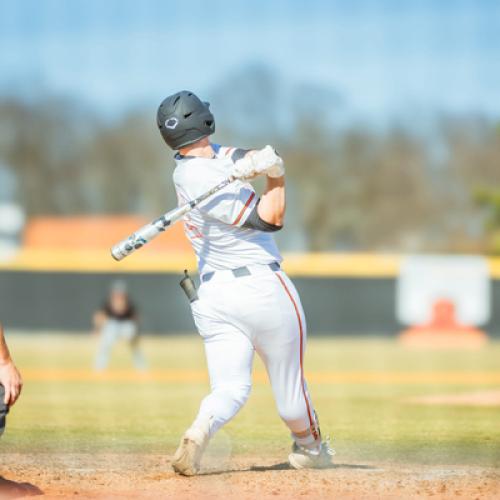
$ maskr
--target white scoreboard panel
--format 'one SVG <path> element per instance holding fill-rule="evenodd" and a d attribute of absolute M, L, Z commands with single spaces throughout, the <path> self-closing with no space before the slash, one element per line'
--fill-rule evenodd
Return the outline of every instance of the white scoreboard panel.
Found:
<path fill-rule="evenodd" d="M 431 320 L 433 305 L 440 299 L 450 300 L 456 307 L 456 320 L 464 325 L 475 326 L 484 324 L 490 319 L 490 280 L 487 260 L 479 256 L 453 256 L 427 255 L 425 256 L 410 256 L 405 258 L 402 263 L 397 283 L 397 299 L 396 312 L 397 318 L 402 324 L 413 325 L 425 324 Z"/>

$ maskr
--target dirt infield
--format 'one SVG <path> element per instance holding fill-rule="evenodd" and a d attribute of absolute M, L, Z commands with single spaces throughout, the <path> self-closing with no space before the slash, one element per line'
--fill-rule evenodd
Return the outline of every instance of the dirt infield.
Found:
<path fill-rule="evenodd" d="M 120 455 L 114 454 L 94 456 L 86 454 L 43 455 L 30 455 L 7 454 L 2 456 L 3 470 L 6 463 L 16 464 L 9 466 L 8 478 L 15 481 L 31 483 L 44 492 L 46 498 L 88 498 L 111 499 L 115 498 L 176 499 L 191 498 L 214 499 L 223 497 L 227 499 L 306 498 L 343 498 L 347 499 L 372 498 L 455 498 L 482 499 L 497 498 L 500 491 L 500 473 L 498 469 L 464 466 L 431 466 L 369 463 L 343 463 L 341 459 L 331 469 L 304 471 L 290 470 L 282 457 L 276 459 L 251 457 L 236 457 L 222 467 L 205 468 L 199 476 L 191 478 L 177 477 L 171 470 L 169 457 L 154 455 Z"/>

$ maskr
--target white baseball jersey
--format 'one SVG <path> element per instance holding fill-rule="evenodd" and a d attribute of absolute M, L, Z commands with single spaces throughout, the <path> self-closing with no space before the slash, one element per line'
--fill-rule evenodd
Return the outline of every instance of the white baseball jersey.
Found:
<path fill-rule="evenodd" d="M 185 232 L 195 251 L 200 275 L 212 271 L 231 269 L 254 264 L 268 264 L 274 262 L 281 262 L 282 258 L 275 243 L 273 235 L 270 233 L 242 227 L 258 200 L 255 192 L 251 184 L 236 180 L 184 216 Z M 213 159 L 175 155 L 176 167 L 172 175 L 180 205 L 199 196 L 230 176 L 233 165 L 231 154 L 235 149 L 212 144 L 214 155 Z"/>

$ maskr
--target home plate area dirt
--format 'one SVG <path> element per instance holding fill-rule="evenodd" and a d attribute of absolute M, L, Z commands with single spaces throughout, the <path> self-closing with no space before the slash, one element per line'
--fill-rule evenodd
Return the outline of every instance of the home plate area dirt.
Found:
<path fill-rule="evenodd" d="M 12 482 L 30 484 L 24 491 L 24 496 L 43 492 L 46 498 L 85 498 L 108 499 L 128 498 L 151 499 L 223 499 L 312 498 L 316 499 L 337 498 L 351 499 L 442 498 L 491 499 L 500 497 L 500 469 L 466 466 L 428 466 L 391 463 L 337 463 L 330 469 L 299 471 L 292 470 L 279 459 L 252 457 L 236 457 L 222 469 L 204 469 L 197 477 L 187 478 L 175 475 L 170 468 L 170 459 L 164 456 L 146 455 L 93 455 L 77 454 L 55 455 L 43 454 L 29 455 L 7 454 L 2 456 L 0 474 L 9 481 L 0 492 L 0 498 L 19 498 L 19 489 Z"/>

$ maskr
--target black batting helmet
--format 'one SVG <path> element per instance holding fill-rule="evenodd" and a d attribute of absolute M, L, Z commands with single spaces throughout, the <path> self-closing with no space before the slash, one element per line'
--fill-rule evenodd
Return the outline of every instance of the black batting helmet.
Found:
<path fill-rule="evenodd" d="M 157 122 L 161 135 L 170 148 L 176 150 L 187 145 L 194 143 L 201 139 L 214 133 L 215 129 L 215 123 L 214 118 L 209 109 L 209 103 L 201 101 L 193 92 L 187 91 L 181 91 L 168 97 L 160 104 L 157 114 Z"/>

